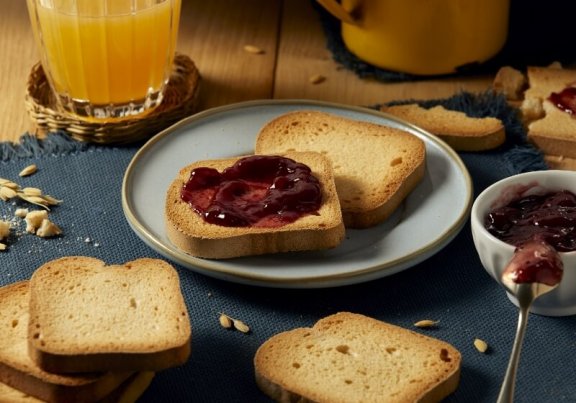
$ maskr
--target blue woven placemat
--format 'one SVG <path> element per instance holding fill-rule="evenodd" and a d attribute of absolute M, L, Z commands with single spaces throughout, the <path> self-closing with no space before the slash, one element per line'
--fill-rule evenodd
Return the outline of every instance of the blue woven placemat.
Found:
<path fill-rule="evenodd" d="M 252 360 L 257 347 L 273 334 L 296 327 L 309 326 L 323 316 L 343 310 L 361 313 L 408 328 L 417 320 L 432 319 L 441 321 L 436 329 L 418 331 L 450 342 L 463 353 L 463 365 L 459 389 L 446 400 L 452 402 L 495 402 L 508 359 L 516 325 L 517 310 L 507 299 L 504 292 L 482 268 L 472 243 L 468 224 L 450 245 L 421 264 L 395 275 L 367 283 L 330 289 L 308 290 L 269 289 L 229 283 L 204 276 L 177 266 L 193 325 L 192 356 L 185 366 L 159 373 L 141 400 L 145 402 L 224 402 L 266 402 L 270 400 L 257 389 L 254 379 Z M 0 286 L 28 278 L 37 267 L 51 259 L 68 255 L 84 255 L 97 257 L 112 265 L 141 257 L 160 257 L 132 232 L 122 213 L 120 189 L 124 172 L 138 147 L 105 147 L 82 144 L 57 133 L 42 142 L 27 135 L 20 145 L 0 144 L 0 177 L 10 178 L 24 186 L 38 187 L 65 201 L 50 213 L 50 217 L 63 228 L 64 234 L 61 238 L 44 240 L 24 233 L 22 228 L 9 239 L 9 251 L 0 252 Z M 576 384 L 572 381 L 576 342 L 576 317 L 553 318 L 531 315 L 519 372 L 517 402 L 576 402 Z M 525 143 L 522 127 L 504 101 L 490 94 L 479 95 L 460 94 L 450 99 L 433 101 L 472 113 L 490 114 L 501 117 L 506 123 L 509 139 L 500 149 L 485 153 L 460 153 L 473 179 L 476 194 L 498 179 L 520 172 L 546 168 L 540 154 Z M 219 312 L 225 312 L 246 322 L 253 329 L 249 335 L 225 330 L 218 323 Z M 18 178 L 18 172 L 32 162 L 38 165 L 38 173 L 26 178 Z M 11 218 L 17 205 L 0 202 L 0 218 Z M 488 354 L 481 354 L 472 346 L 475 338 L 484 339 L 490 346 Z"/>

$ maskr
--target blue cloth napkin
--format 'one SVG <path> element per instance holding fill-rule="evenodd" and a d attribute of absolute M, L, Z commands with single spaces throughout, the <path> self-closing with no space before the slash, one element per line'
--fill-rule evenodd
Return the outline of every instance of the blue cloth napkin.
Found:
<path fill-rule="evenodd" d="M 252 361 L 257 348 L 272 335 L 292 328 L 312 326 L 321 317 L 340 311 L 350 311 L 367 315 L 450 342 L 461 351 L 463 358 L 460 386 L 447 402 L 494 402 L 506 368 L 516 327 L 518 311 L 508 300 L 503 290 L 483 269 L 476 255 L 468 223 L 451 244 L 421 264 L 392 276 L 362 284 L 318 290 L 271 289 L 230 283 L 204 276 L 178 266 L 182 288 L 192 321 L 192 354 L 187 364 L 182 367 L 159 372 L 142 398 L 141 402 L 269 402 L 256 386 Z M 123 215 L 121 204 L 121 187 L 124 171 L 139 146 L 111 147 L 89 145 L 73 141 L 64 134 L 55 134 L 42 141 L 26 135 L 18 145 L 0 144 L 0 177 L 9 178 L 24 186 L 37 187 L 64 201 L 50 212 L 50 218 L 63 229 L 63 236 L 53 239 L 42 239 L 24 233 L 22 225 L 8 241 L 9 249 L 0 253 L 0 286 L 29 278 L 34 270 L 46 261 L 68 255 L 84 255 L 99 258 L 112 265 L 143 257 L 161 257 L 146 245 L 133 233 Z M 556 318 L 531 315 L 518 375 L 517 402 L 576 402 L 576 384 L 573 379 L 576 350 L 576 316 Z M 460 153 L 473 179 L 476 194 L 495 181 L 519 172 L 546 168 L 541 155 L 526 143 L 523 130 L 514 113 L 501 98 L 490 94 L 460 94 L 450 99 L 431 101 L 427 105 L 438 103 L 476 115 L 490 115 L 502 118 L 507 127 L 508 137 L 506 144 L 497 150 L 484 153 Z M 224 330 L 218 321 L 220 311 L 242 320 L 252 328 L 249 334 Z M 0 218 L 12 219 L 17 204 L 0 202 Z M 412 324 L 421 319 L 440 320 L 436 329 L 415 329 Z M 38 165 L 38 172 L 29 177 L 18 178 L 19 170 L 32 163 Z M 490 346 L 486 354 L 478 353 L 473 344 L 475 337 L 485 340 Z"/>

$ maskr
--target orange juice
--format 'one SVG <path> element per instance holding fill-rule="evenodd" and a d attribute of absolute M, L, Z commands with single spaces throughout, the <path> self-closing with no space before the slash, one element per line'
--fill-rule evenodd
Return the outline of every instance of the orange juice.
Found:
<path fill-rule="evenodd" d="M 64 108 L 80 115 L 103 117 L 115 117 L 139 113 L 159 103 L 171 69 L 177 36 L 181 0 L 27 0 L 34 31 L 42 54 L 42 64 L 52 86 Z"/>

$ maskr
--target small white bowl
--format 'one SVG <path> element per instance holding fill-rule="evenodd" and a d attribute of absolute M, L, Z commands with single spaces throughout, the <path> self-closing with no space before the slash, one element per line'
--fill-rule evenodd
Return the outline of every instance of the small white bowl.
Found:
<path fill-rule="evenodd" d="M 499 181 L 485 189 L 474 201 L 471 211 L 471 226 L 474 243 L 483 266 L 494 279 L 500 283 L 501 274 L 513 255 L 515 247 L 496 238 L 487 231 L 484 225 L 484 219 L 490 210 L 507 204 L 516 198 L 531 194 L 540 194 L 550 191 L 568 190 L 576 194 L 576 171 L 547 170 L 525 173 L 512 176 Z M 531 308 L 532 313 L 549 316 L 567 316 L 576 314 L 576 251 L 561 253 L 564 266 L 563 279 L 557 288 L 535 300 Z M 508 292 L 508 297 L 514 304 L 518 305 L 517 300 Z"/>

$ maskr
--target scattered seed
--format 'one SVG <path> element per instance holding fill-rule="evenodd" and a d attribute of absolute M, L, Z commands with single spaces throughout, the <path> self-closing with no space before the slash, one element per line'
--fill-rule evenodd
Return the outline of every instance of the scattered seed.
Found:
<path fill-rule="evenodd" d="M 22 192 L 27 196 L 40 196 L 42 195 L 42 191 L 40 189 L 32 187 L 26 187 L 22 189 Z"/>
<path fill-rule="evenodd" d="M 23 169 L 18 175 L 22 177 L 31 175 L 37 171 L 37 167 L 35 164 L 31 164 Z"/>
<path fill-rule="evenodd" d="M 233 319 L 233 322 L 234 328 L 243 333 L 248 333 L 250 330 L 248 326 L 243 322 L 242 321 L 237 319 Z"/>
<path fill-rule="evenodd" d="M 233 325 L 232 319 L 228 316 L 222 313 L 219 318 L 220 325 L 225 328 L 228 329 L 232 327 Z"/>
<path fill-rule="evenodd" d="M 416 327 L 423 328 L 427 328 L 436 326 L 439 322 L 440 321 L 426 320 L 421 320 L 413 324 Z"/>
<path fill-rule="evenodd" d="M 12 188 L 3 186 L 3 187 L 0 188 L 0 198 L 1 196 L 4 201 L 14 198 L 13 197 L 17 196 L 17 192 L 14 190 Z"/>
<path fill-rule="evenodd" d="M 318 74 L 311 76 L 309 80 L 311 84 L 319 84 L 325 81 L 326 79 L 326 77 L 322 75 Z"/>
<path fill-rule="evenodd" d="M 16 191 L 17 190 L 21 187 L 16 183 L 8 180 L 1 184 L 1 186 L 5 188 L 9 188 Z"/>
<path fill-rule="evenodd" d="M 62 201 L 62 200 L 57 199 L 49 195 L 43 195 L 44 200 L 45 200 L 48 205 L 57 205 L 63 202 Z"/>
<path fill-rule="evenodd" d="M 0 251 L 5 251 L 7 249 L 7 245 L 3 243 L 0 243 Z"/>
<path fill-rule="evenodd" d="M 482 353 L 484 353 L 486 352 L 488 348 L 488 344 L 484 341 L 480 339 L 476 338 L 474 341 L 474 345 L 477 350 Z"/>
<path fill-rule="evenodd" d="M 41 189 L 31 187 L 27 187 L 23 189 L 17 184 L 9 180 L 0 177 L 0 200 L 7 201 L 17 196 L 17 197 L 32 204 L 37 205 L 49 210 L 49 206 L 60 204 L 62 201 L 48 195 L 44 195 Z"/>
<path fill-rule="evenodd" d="M 264 52 L 264 50 L 256 46 L 252 45 L 245 45 L 243 49 L 247 52 L 249 53 L 256 54 L 263 54 Z"/>

